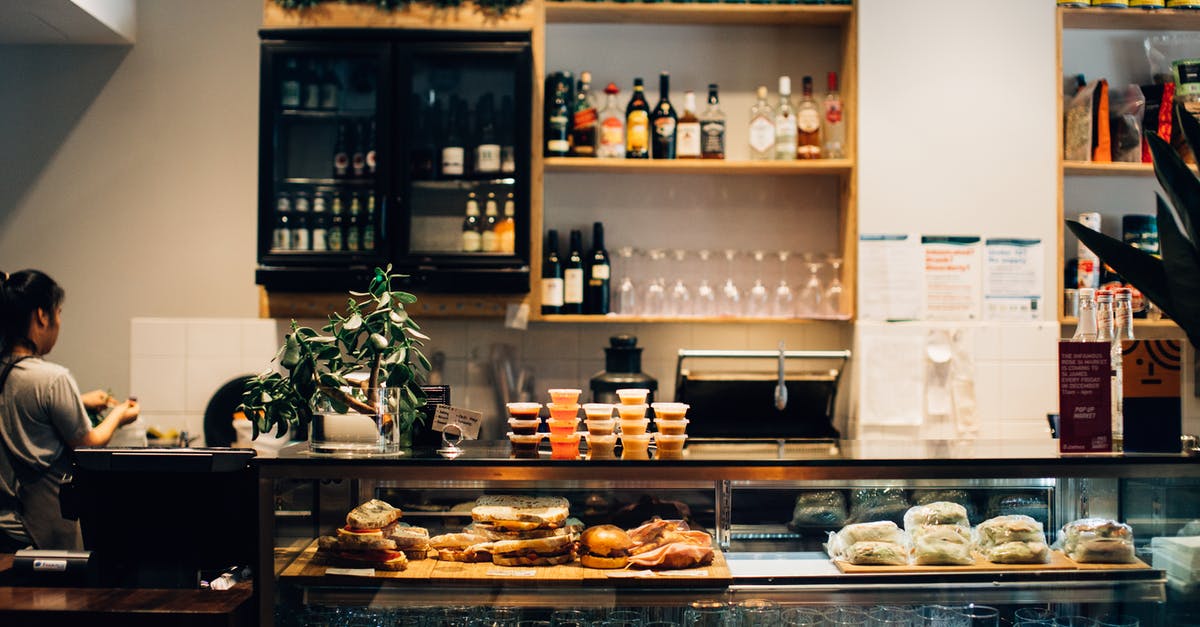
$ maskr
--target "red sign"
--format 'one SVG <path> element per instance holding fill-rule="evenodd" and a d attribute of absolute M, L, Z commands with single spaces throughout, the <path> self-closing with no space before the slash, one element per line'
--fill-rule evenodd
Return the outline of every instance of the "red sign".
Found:
<path fill-rule="evenodd" d="M 1059 342 L 1059 397 L 1060 413 L 1059 436 L 1060 452 L 1070 453 L 1112 452 L 1112 409 L 1111 405 L 1112 383 L 1111 346 L 1109 342 Z"/>

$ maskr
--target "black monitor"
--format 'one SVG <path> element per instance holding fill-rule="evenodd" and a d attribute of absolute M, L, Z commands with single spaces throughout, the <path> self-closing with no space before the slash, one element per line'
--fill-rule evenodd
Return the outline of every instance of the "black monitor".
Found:
<path fill-rule="evenodd" d="M 201 574 L 236 566 L 249 566 L 255 564 L 258 532 L 255 477 L 251 462 L 255 452 L 243 449 L 198 449 L 82 448 L 75 452 L 74 479 L 64 491 L 64 512 L 79 515 L 85 547 L 93 552 L 100 585 L 111 587 L 195 588 Z"/>

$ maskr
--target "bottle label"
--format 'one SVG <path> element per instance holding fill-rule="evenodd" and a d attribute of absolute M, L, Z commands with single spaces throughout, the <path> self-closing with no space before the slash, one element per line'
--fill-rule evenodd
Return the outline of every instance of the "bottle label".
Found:
<path fill-rule="evenodd" d="M 815 109 L 805 109 L 800 111 L 797 117 L 798 126 L 800 131 L 808 133 L 816 132 L 820 127 L 820 117 L 818 113 Z"/>
<path fill-rule="evenodd" d="M 610 266 L 606 264 L 598 264 L 592 266 L 591 278 L 594 280 L 610 280 Z"/>
<path fill-rule="evenodd" d="M 482 234 L 473 230 L 462 231 L 462 250 L 465 252 L 480 252 L 482 249 Z"/>
<path fill-rule="evenodd" d="M 627 152 L 636 152 L 643 153 L 649 151 L 649 120 L 647 112 L 643 111 L 633 111 L 628 116 L 626 143 Z"/>
<path fill-rule="evenodd" d="M 569 120 L 567 116 L 563 115 L 555 115 L 548 118 L 547 146 L 547 150 L 552 153 L 564 154 L 570 151 L 570 143 L 568 137 L 568 130 Z"/>
<path fill-rule="evenodd" d="M 704 155 L 715 155 L 724 156 L 725 148 L 725 123 L 720 120 L 711 120 L 702 122 L 702 151 Z"/>
<path fill-rule="evenodd" d="M 564 280 L 561 278 L 542 278 L 542 296 L 541 301 L 543 305 L 555 307 L 561 307 L 564 303 Z"/>
<path fill-rule="evenodd" d="M 498 252 L 499 248 L 499 242 L 496 233 L 492 230 L 486 230 L 481 235 L 481 248 L 482 252 Z"/>
<path fill-rule="evenodd" d="M 376 170 L 376 150 L 369 150 L 366 154 L 366 162 L 367 170 L 371 175 L 375 174 Z"/>
<path fill-rule="evenodd" d="M 655 133 L 658 138 L 665 141 L 669 141 L 674 137 L 676 130 L 676 120 L 669 117 L 662 117 L 654 121 Z"/>
<path fill-rule="evenodd" d="M 349 156 L 345 153 L 336 153 L 334 160 L 334 167 L 336 176 L 343 177 L 348 173 L 350 163 Z"/>
<path fill-rule="evenodd" d="M 476 169 L 480 172 L 492 173 L 500 171 L 501 166 L 501 152 L 499 144 L 480 144 L 476 149 Z"/>
<path fill-rule="evenodd" d="M 310 250 L 309 232 L 307 228 L 296 228 L 292 230 L 292 250 Z"/>
<path fill-rule="evenodd" d="M 323 228 L 313 228 L 311 237 L 312 241 L 312 250 L 317 251 L 324 251 L 328 250 L 327 241 L 327 230 Z"/>
<path fill-rule="evenodd" d="M 752 119 L 749 129 L 749 143 L 752 149 L 758 152 L 764 152 L 773 148 L 775 143 L 775 127 L 772 121 L 765 116 L 760 116 Z"/>
<path fill-rule="evenodd" d="M 552 153 L 565 153 L 569 152 L 570 144 L 568 140 L 564 139 L 552 139 L 547 142 L 547 150 Z"/>
<path fill-rule="evenodd" d="M 699 157 L 701 153 L 701 125 L 697 122 L 678 123 L 677 140 L 677 156 L 682 157 Z"/>
<path fill-rule="evenodd" d="M 564 302 L 570 304 L 581 304 L 583 301 L 584 272 L 581 268 L 565 269 L 564 274 L 565 279 L 564 284 Z"/>
<path fill-rule="evenodd" d="M 573 128 L 577 130 L 584 130 L 596 125 L 598 118 L 597 109 L 589 107 L 575 112 L 573 115 Z"/>
<path fill-rule="evenodd" d="M 446 175 L 462 175 L 464 171 L 464 149 L 461 147 L 447 147 L 442 150 L 442 173 Z"/>
<path fill-rule="evenodd" d="M 617 116 L 610 116 L 601 121 L 600 132 L 600 148 L 601 152 L 600 156 L 622 156 L 624 152 L 624 125 L 622 119 Z"/>
<path fill-rule="evenodd" d="M 828 124 L 837 124 L 841 122 L 843 118 L 843 108 L 840 101 L 825 102 L 825 119 Z"/>
<path fill-rule="evenodd" d="M 281 95 L 281 106 L 285 108 L 295 108 L 300 106 L 300 93 L 301 89 L 298 81 L 290 80 L 282 82 Z"/>
<path fill-rule="evenodd" d="M 343 229 L 339 226 L 335 226 L 327 233 L 327 246 L 330 251 L 340 251 L 344 250 L 344 244 Z"/>

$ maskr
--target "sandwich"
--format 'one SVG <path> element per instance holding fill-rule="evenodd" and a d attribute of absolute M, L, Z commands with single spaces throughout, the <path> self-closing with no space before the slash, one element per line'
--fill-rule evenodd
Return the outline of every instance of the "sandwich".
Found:
<path fill-rule="evenodd" d="M 602 569 L 624 568 L 628 563 L 630 551 L 634 544 L 632 538 L 623 530 L 613 525 L 598 525 L 586 529 L 582 534 L 579 541 L 579 548 L 580 560 L 584 567 Z"/>
<path fill-rule="evenodd" d="M 502 566 L 544 566 L 570 563 L 576 559 L 575 542 L 568 534 L 548 537 L 523 540 L 510 540 L 498 541 L 476 546 L 472 550 L 481 551 L 485 550 L 490 553 L 494 564 Z"/>
<path fill-rule="evenodd" d="M 400 510 L 381 500 L 371 500 L 356 507 L 347 514 L 345 526 L 337 529 L 334 535 L 318 537 L 318 549 L 314 557 L 315 563 L 338 566 L 363 567 L 394 571 L 404 570 L 407 565 L 407 557 L 396 541 L 397 521 L 402 514 Z"/>
<path fill-rule="evenodd" d="M 485 550 L 488 539 L 483 536 L 470 533 L 448 533 L 430 537 L 428 541 L 431 555 L 436 559 L 441 561 L 462 562 L 484 562 L 491 561 L 491 554 Z"/>
<path fill-rule="evenodd" d="M 369 529 L 380 529 L 402 518 L 402 511 L 381 500 L 372 499 L 354 508 L 347 515 L 346 519 L 348 528 Z"/>
<path fill-rule="evenodd" d="M 561 535 L 570 535 L 577 540 L 579 535 L 583 531 L 584 527 L 581 521 L 576 518 L 568 518 L 559 527 L 550 527 L 525 530 L 513 530 L 501 528 L 489 523 L 473 523 L 464 528 L 465 532 L 483 537 L 485 541 L 514 540 L 540 538 Z"/>
<path fill-rule="evenodd" d="M 427 529 L 420 527 L 412 526 L 402 523 L 394 523 L 384 528 L 384 537 L 393 541 L 397 550 L 404 552 L 408 560 L 419 560 L 427 558 L 430 547 L 429 543 L 430 537 Z"/>
<path fill-rule="evenodd" d="M 471 512 L 474 523 L 485 529 L 500 531 L 528 531 L 540 529 L 555 529 L 563 526 L 569 515 L 569 503 L 565 498 L 542 496 L 538 497 L 503 495 L 486 495 L 478 498 Z"/>

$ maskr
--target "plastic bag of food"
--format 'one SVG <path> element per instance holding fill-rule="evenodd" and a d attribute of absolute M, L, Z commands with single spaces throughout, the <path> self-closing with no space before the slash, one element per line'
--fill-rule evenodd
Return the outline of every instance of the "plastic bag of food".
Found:
<path fill-rule="evenodd" d="M 1088 563 L 1128 563 L 1134 561 L 1133 529 L 1128 525 L 1112 520 L 1100 518 L 1085 518 L 1064 525 L 1059 538 L 1063 551 L 1074 561 Z"/>
<path fill-rule="evenodd" d="M 980 519 L 972 496 L 968 491 L 959 489 L 930 489 L 926 490 L 912 490 L 912 500 L 915 505 L 924 505 L 934 502 L 945 501 L 959 504 L 967 511 L 968 522 Z"/>
<path fill-rule="evenodd" d="M 1048 498 L 1046 493 L 1036 492 L 1021 492 L 1019 493 L 1003 493 L 992 496 L 988 501 L 987 516 L 992 517 L 1015 515 L 1025 515 L 1039 521 L 1044 526 L 1048 524 L 1049 517 Z"/>
<path fill-rule="evenodd" d="M 918 526 L 933 525 L 960 525 L 969 526 L 969 520 L 965 507 L 959 504 L 946 501 L 938 501 L 915 506 L 906 511 L 904 517 L 904 530 L 911 532 Z"/>
<path fill-rule="evenodd" d="M 863 541 L 851 545 L 844 554 L 844 560 L 854 565 L 903 565 L 908 563 L 907 551 L 903 545 L 889 542 Z"/>
<path fill-rule="evenodd" d="M 899 525 L 903 523 L 903 516 L 911 505 L 904 490 L 899 488 L 862 488 L 851 491 L 851 498 L 850 515 L 847 522 L 856 523 L 889 520 Z"/>
<path fill-rule="evenodd" d="M 1042 523 L 1027 515 L 1006 515 L 992 518 L 981 523 L 976 529 L 976 543 L 979 548 L 985 550 L 1002 545 L 1017 542 L 1046 544 L 1046 540 Z"/>
<path fill-rule="evenodd" d="M 1140 88 L 1135 83 L 1121 87 L 1111 89 L 1109 95 L 1111 146 L 1112 162 L 1140 162 L 1142 153 L 1142 123 L 1146 100 Z"/>
<path fill-rule="evenodd" d="M 793 512 L 793 517 L 787 526 L 794 531 L 807 528 L 829 529 L 841 527 L 846 523 L 847 511 L 845 497 L 841 491 L 833 490 L 815 490 L 802 492 L 798 497 Z"/>
<path fill-rule="evenodd" d="M 1046 563 L 1050 561 L 1050 549 L 1045 542 L 1031 542 L 1014 541 L 994 545 L 980 550 L 984 558 L 993 563 L 1020 564 Z"/>
<path fill-rule="evenodd" d="M 851 524 L 846 526 L 836 533 L 830 535 L 836 535 L 841 545 L 848 547 L 859 542 L 886 542 L 904 544 L 904 535 L 900 528 L 892 521 L 878 521 L 876 522 Z"/>
<path fill-rule="evenodd" d="M 974 563 L 971 547 L 969 528 L 960 525 L 947 524 L 943 525 L 923 525 L 911 529 L 913 563 L 923 565 L 968 565 Z"/>
<path fill-rule="evenodd" d="M 1090 161 L 1093 154 L 1093 128 L 1094 98 L 1099 82 L 1094 81 L 1082 87 L 1067 99 L 1064 103 L 1064 159 L 1072 161 Z"/>

